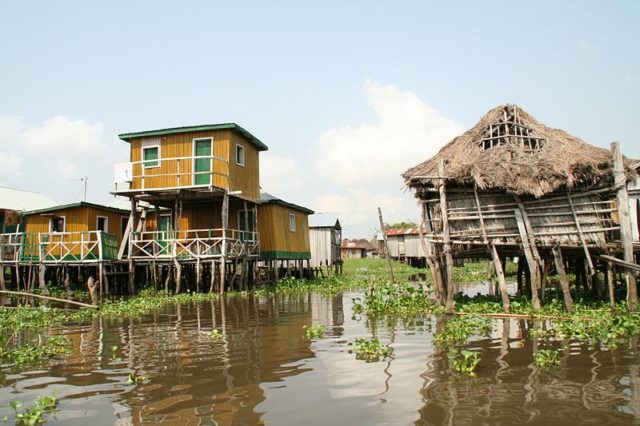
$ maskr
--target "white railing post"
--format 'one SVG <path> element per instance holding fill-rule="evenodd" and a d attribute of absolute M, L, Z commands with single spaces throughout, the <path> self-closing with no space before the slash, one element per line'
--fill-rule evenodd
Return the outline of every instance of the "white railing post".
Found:
<path fill-rule="evenodd" d="M 99 260 L 102 261 L 103 259 L 103 253 L 102 236 L 102 232 L 100 229 L 97 233 L 98 242 Z"/>

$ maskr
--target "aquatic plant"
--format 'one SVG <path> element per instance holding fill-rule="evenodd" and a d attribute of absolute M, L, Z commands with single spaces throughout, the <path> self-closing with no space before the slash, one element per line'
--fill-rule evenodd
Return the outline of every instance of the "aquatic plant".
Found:
<path fill-rule="evenodd" d="M 128 373 L 127 384 L 132 385 L 140 384 L 143 383 L 146 378 L 147 377 L 140 375 L 138 375 L 134 372 Z"/>
<path fill-rule="evenodd" d="M 370 316 L 394 316 L 407 317 L 432 313 L 442 313 L 443 309 L 437 302 L 430 300 L 421 287 L 416 287 L 410 283 L 402 284 L 393 284 L 386 281 L 374 286 L 371 292 L 361 297 L 353 298 L 353 309 L 356 314 L 366 314 Z"/>
<path fill-rule="evenodd" d="M 46 395 L 37 398 L 33 404 L 20 413 L 19 409 L 23 406 L 19 401 L 13 401 L 9 404 L 14 411 L 15 415 L 16 425 L 25 426 L 31 426 L 45 423 L 45 414 L 51 413 L 57 409 L 57 398 L 52 395 Z"/>
<path fill-rule="evenodd" d="M 324 337 L 324 326 L 319 323 L 314 325 L 308 326 L 303 326 L 304 334 L 304 336 L 308 339 L 312 340 L 313 339 L 319 339 L 323 337 Z"/>
<path fill-rule="evenodd" d="M 476 316 L 458 316 L 446 322 L 442 330 L 435 333 L 435 338 L 434 342 L 436 346 L 441 347 L 460 345 L 466 343 L 467 339 L 473 335 L 486 336 L 491 332 L 491 321 L 487 318 Z"/>
<path fill-rule="evenodd" d="M 475 375 L 475 370 L 481 359 L 479 353 L 474 351 L 464 350 L 457 351 L 450 351 L 448 355 L 449 360 L 451 364 L 451 367 L 454 371 L 472 376 Z"/>
<path fill-rule="evenodd" d="M 545 368 L 549 368 L 553 366 L 559 365 L 560 361 L 560 354 L 558 351 L 547 349 L 539 349 L 534 355 L 534 362 L 538 367 Z"/>
<path fill-rule="evenodd" d="M 211 340 L 215 342 L 222 341 L 224 338 L 224 334 L 219 331 L 220 330 L 214 329 L 213 329 L 210 334 L 210 336 Z"/>
<path fill-rule="evenodd" d="M 348 352 L 350 353 L 355 352 L 356 356 L 356 359 L 363 360 L 367 362 L 374 362 L 386 358 L 392 354 L 393 350 L 389 345 L 384 345 L 376 338 L 356 338 L 355 342 L 348 343 L 354 348 Z"/>

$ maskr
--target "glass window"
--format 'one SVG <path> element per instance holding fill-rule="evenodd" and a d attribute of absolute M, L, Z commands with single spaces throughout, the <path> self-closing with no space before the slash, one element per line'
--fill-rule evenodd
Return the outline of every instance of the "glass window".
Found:
<path fill-rule="evenodd" d="M 63 217 L 53 217 L 55 218 L 51 218 L 50 225 L 51 232 L 65 232 L 65 218 Z"/>
<path fill-rule="evenodd" d="M 245 153 L 244 146 L 240 145 L 236 145 L 236 164 L 242 166 L 246 165 L 245 164 Z"/>
<path fill-rule="evenodd" d="M 108 219 L 107 217 L 99 216 L 97 218 L 97 230 L 99 231 L 108 232 Z"/>
<path fill-rule="evenodd" d="M 296 215 L 294 214 L 289 214 L 289 227 L 291 232 L 295 232 L 296 230 Z"/>
<path fill-rule="evenodd" d="M 144 168 L 159 167 L 159 147 L 155 146 L 153 147 L 146 147 L 142 148 L 143 164 Z"/>

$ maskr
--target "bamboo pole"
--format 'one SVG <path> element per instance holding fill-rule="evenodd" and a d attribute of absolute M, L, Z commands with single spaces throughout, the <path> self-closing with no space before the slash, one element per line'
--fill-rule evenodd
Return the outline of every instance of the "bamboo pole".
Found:
<path fill-rule="evenodd" d="M 96 308 L 97 306 L 75 301 L 71 300 L 42 295 L 30 293 L 13 291 L 5 290 L 0 290 L 0 294 L 8 294 L 12 295 L 32 297 L 37 298 L 59 302 L 73 304 L 81 307 Z"/>
<path fill-rule="evenodd" d="M 623 159 L 618 142 L 612 142 L 611 147 L 613 160 L 614 182 L 614 188 L 617 192 L 616 196 L 620 225 L 620 233 L 621 243 L 623 251 L 624 261 L 630 263 L 634 263 L 633 242 L 629 206 L 629 200 L 626 185 L 627 182 L 624 167 Z M 635 311 L 638 303 L 637 284 L 635 278 L 628 269 L 625 269 L 625 278 L 627 289 L 627 303 L 630 311 Z"/>
<path fill-rule="evenodd" d="M 564 266 L 564 263 L 560 246 L 556 244 L 552 249 L 556 270 L 558 274 L 563 294 L 565 305 L 568 312 L 572 312 L 572 307 L 573 301 L 570 292 L 569 283 Z"/>
<path fill-rule="evenodd" d="M 445 311 L 448 315 L 454 313 L 454 303 L 453 299 L 454 295 L 453 272 L 453 261 L 451 251 L 450 233 L 447 210 L 446 185 L 444 178 L 439 184 L 440 205 L 441 209 L 443 229 L 443 237 L 444 239 L 443 250 L 445 257 L 446 276 L 447 296 Z M 444 177 L 445 173 L 444 161 L 442 158 L 439 163 L 439 175 Z"/>
<path fill-rule="evenodd" d="M 388 242 L 383 220 L 381 208 L 379 206 L 377 209 L 380 227 L 383 237 L 384 248 L 388 271 L 391 283 L 394 283 L 395 281 L 391 259 L 389 252 L 388 246 Z"/>
<path fill-rule="evenodd" d="M 497 250 L 494 244 L 489 242 L 487 235 L 477 190 L 474 186 L 474 194 L 483 237 L 483 242 L 487 245 L 494 264 L 499 286 L 503 308 L 506 313 L 510 313 L 510 304 L 506 281 L 502 263 L 500 260 Z M 493 288 L 493 284 L 489 281 L 490 288 Z"/>

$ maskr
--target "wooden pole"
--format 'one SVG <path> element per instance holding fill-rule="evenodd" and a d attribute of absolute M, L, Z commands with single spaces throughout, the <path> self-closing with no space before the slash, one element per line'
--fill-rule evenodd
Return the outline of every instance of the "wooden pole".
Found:
<path fill-rule="evenodd" d="M 454 299 L 453 264 L 451 249 L 450 232 L 447 209 L 446 186 L 445 179 L 444 181 L 445 171 L 444 160 L 440 158 L 439 167 L 439 175 L 443 178 L 439 182 L 439 187 L 440 203 L 443 228 L 443 238 L 444 242 L 443 247 L 443 251 L 445 256 L 446 276 L 446 281 L 447 297 L 445 311 L 448 314 L 454 314 Z"/>
<path fill-rule="evenodd" d="M 222 212 L 222 235 L 221 250 L 220 273 L 219 292 L 220 294 L 224 293 L 225 279 L 226 277 L 225 272 L 227 249 L 227 243 L 226 239 L 228 224 L 229 198 L 227 191 L 225 190 L 223 195 Z"/>
<path fill-rule="evenodd" d="M 393 272 L 393 268 L 390 255 L 389 254 L 387 237 L 386 232 L 384 225 L 381 208 L 379 207 L 377 208 L 379 221 L 381 231 L 383 235 L 383 239 L 385 254 L 387 265 L 389 275 L 391 283 L 395 283 L 394 273 Z"/>
<path fill-rule="evenodd" d="M 439 267 L 439 263 L 434 260 L 431 244 L 427 242 L 424 236 L 422 229 L 425 223 L 424 218 L 424 209 L 423 211 L 423 220 L 418 229 L 419 237 L 425 254 L 425 258 L 429 268 L 435 292 L 438 299 L 443 305 L 445 301 L 444 296 L 444 289 L 442 288 L 442 284 L 440 272 Z"/>
<path fill-rule="evenodd" d="M 182 266 L 177 259 L 174 256 L 173 261 L 175 267 L 176 275 L 175 279 L 176 283 L 175 288 L 175 294 L 179 294 L 181 290 L 182 272 Z"/>
<path fill-rule="evenodd" d="M 13 291 L 5 290 L 0 290 L 0 294 L 8 294 L 20 296 L 24 296 L 43 299 L 48 300 L 76 305 L 81 307 L 96 308 L 96 306 L 80 302 L 48 296 L 30 293 Z"/>
<path fill-rule="evenodd" d="M 612 142 L 611 149 L 613 158 L 614 188 L 617 192 L 616 198 L 620 225 L 620 232 L 624 261 L 630 263 L 634 263 L 633 245 L 633 241 L 629 208 L 629 199 L 626 184 L 627 182 L 624 167 L 623 159 L 618 142 Z M 631 272 L 625 268 L 624 274 L 627 288 L 627 303 L 630 311 L 635 311 L 638 303 L 637 284 L 635 278 Z"/>
<path fill-rule="evenodd" d="M 606 278 L 611 309 L 614 313 L 616 309 L 615 302 L 615 293 L 614 284 L 615 286 L 613 266 L 614 268 L 613 262 L 607 262 L 606 267 Z"/>
<path fill-rule="evenodd" d="M 559 245 L 554 245 L 552 249 L 556 271 L 557 271 L 563 294 L 565 305 L 568 312 L 572 312 L 572 307 L 573 301 L 570 292 L 569 282 L 564 266 L 564 261 L 562 255 L 561 249 Z"/>
<path fill-rule="evenodd" d="M 594 267 L 586 241 L 582 230 L 574 203 L 571 194 L 567 191 L 567 197 L 572 214 L 581 244 L 582 245 L 589 270 L 589 274 L 593 276 L 597 272 Z"/>
<path fill-rule="evenodd" d="M 483 242 L 488 245 L 489 251 L 492 258 L 498 280 L 502 303 L 505 313 L 510 313 L 510 303 L 506 281 L 502 263 L 496 248 L 494 244 L 488 239 L 481 207 L 476 187 L 474 187 L 474 192 L 477 210 L 479 215 L 481 228 L 483 236 Z M 490 288 L 493 288 L 493 284 L 489 281 Z"/>
<path fill-rule="evenodd" d="M 518 209 L 514 209 L 515 214 L 518 227 L 520 233 L 523 250 L 526 258 L 531 279 L 531 284 L 532 302 L 534 310 L 540 310 L 540 306 L 541 308 L 538 292 L 539 269 L 530 246 L 524 221 L 521 211 Z"/>

